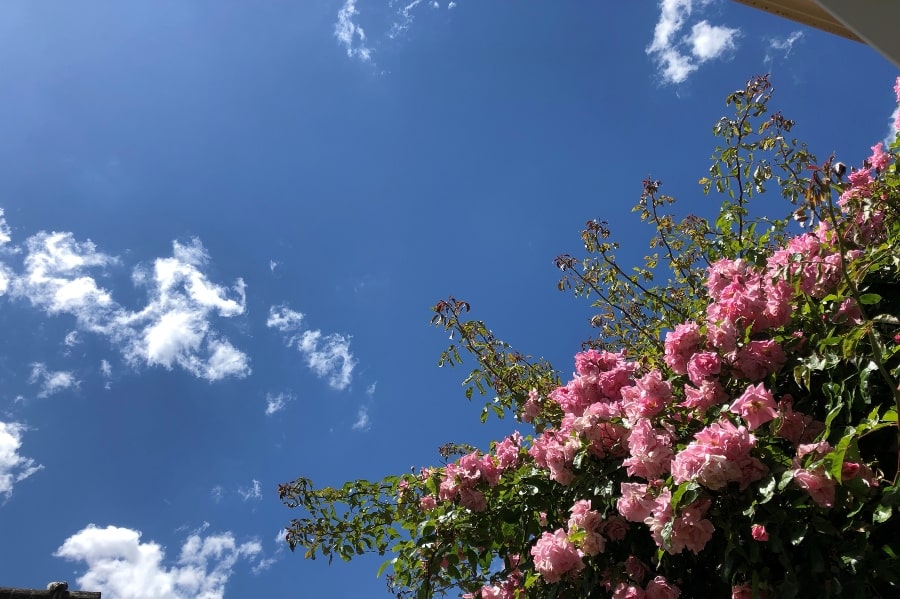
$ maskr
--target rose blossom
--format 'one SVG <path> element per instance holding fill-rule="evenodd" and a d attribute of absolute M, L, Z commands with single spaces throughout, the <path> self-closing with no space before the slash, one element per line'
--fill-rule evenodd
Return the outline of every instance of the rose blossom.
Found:
<path fill-rule="evenodd" d="M 671 583 L 661 576 L 657 576 L 647 584 L 646 590 L 645 599 L 677 599 L 681 592 L 679 588 Z"/>
<path fill-rule="evenodd" d="M 755 524 L 751 526 L 751 534 L 753 539 L 761 542 L 768 541 L 769 537 L 768 533 L 764 525 Z"/>
<path fill-rule="evenodd" d="M 584 568 L 584 564 L 574 545 L 568 539 L 564 529 L 558 529 L 554 533 L 544 532 L 530 552 L 534 559 L 534 567 L 545 580 L 550 583 L 558 582 L 569 571 L 578 572 Z"/>
<path fill-rule="evenodd" d="M 699 386 L 706 380 L 720 373 L 721 369 L 721 362 L 718 354 L 711 352 L 697 352 L 689 359 L 687 368 L 689 379 L 694 385 Z"/>
<path fill-rule="evenodd" d="M 622 582 L 617 585 L 613 591 L 612 598 L 615 599 L 645 599 L 646 595 L 644 590 L 638 586 L 629 584 Z"/>
<path fill-rule="evenodd" d="M 749 430 L 753 430 L 763 424 L 772 420 L 777 416 L 776 406 L 773 395 L 761 384 L 755 385 L 750 385 L 742 395 L 732 403 L 728 410 L 741 416 L 747 421 Z"/>
<path fill-rule="evenodd" d="M 813 471 L 801 468 L 794 471 L 794 479 L 799 486 L 807 491 L 813 500 L 821 507 L 833 507 L 835 496 L 835 482 L 826 476 L 823 469 L 819 468 Z"/>

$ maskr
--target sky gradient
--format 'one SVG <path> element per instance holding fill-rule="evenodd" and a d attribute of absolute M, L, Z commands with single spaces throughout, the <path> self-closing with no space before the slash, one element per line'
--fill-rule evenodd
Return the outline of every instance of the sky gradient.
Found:
<path fill-rule="evenodd" d="M 625 265 L 641 261 L 649 236 L 631 212 L 647 176 L 662 180 L 679 213 L 712 213 L 720 200 L 703 196 L 697 181 L 706 174 L 715 145 L 711 127 L 726 111 L 723 98 L 757 73 L 771 73 L 777 109 L 798 122 L 794 132 L 818 155 L 857 164 L 889 132 L 897 70 L 871 49 L 725 0 L 675 0 L 628 2 L 311 0 L 256 3 L 147 0 L 50 3 L 10 0 L 0 3 L 0 210 L 0 586 L 42 588 L 51 580 L 69 580 L 70 587 L 103 592 L 104 599 L 152 599 L 286 596 L 387 597 L 377 555 L 331 566 L 288 553 L 280 531 L 293 514 L 278 502 L 277 484 L 303 475 L 322 485 L 395 473 L 438 462 L 437 446 L 450 440 L 482 446 L 511 432 L 516 422 L 477 423 L 481 403 L 465 401 L 460 384 L 467 369 L 436 367 L 447 338 L 429 325 L 431 306 L 449 294 L 465 299 L 499 337 L 568 373 L 581 340 L 589 335 L 590 306 L 556 291 L 555 255 L 579 252 L 579 231 L 587 219 L 608 220 Z M 779 217 L 787 210 L 772 193 L 756 207 Z"/>

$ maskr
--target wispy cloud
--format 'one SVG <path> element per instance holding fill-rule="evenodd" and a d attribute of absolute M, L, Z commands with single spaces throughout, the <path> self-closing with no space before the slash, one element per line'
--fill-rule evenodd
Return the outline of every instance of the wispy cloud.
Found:
<path fill-rule="evenodd" d="M 40 232 L 26 240 L 22 274 L 17 276 L 9 270 L 7 280 L 13 296 L 26 299 L 34 306 L 50 315 L 68 314 L 74 317 L 79 328 L 65 338 L 68 345 L 75 343 L 79 331 L 85 331 L 107 337 L 122 353 L 128 363 L 134 366 L 160 366 L 169 369 L 177 366 L 200 378 L 213 381 L 228 377 L 242 377 L 250 374 L 249 357 L 212 329 L 210 320 L 214 315 L 227 318 L 244 314 L 246 304 L 245 283 L 239 278 L 231 288 L 212 283 L 203 272 L 210 258 L 197 238 L 185 243 L 174 241 L 172 257 L 155 259 L 151 267 L 137 267 L 131 276 L 135 284 L 146 289 L 149 298 L 146 306 L 136 311 L 126 309 L 114 300 L 111 292 L 99 284 L 93 272 L 100 271 L 101 275 L 109 268 L 119 264 L 119 260 L 102 252 L 90 241 L 77 241 L 71 232 Z"/>
<path fill-rule="evenodd" d="M 32 370 L 29 378 L 29 382 L 41 386 L 37 397 L 44 398 L 72 387 L 78 386 L 79 382 L 71 371 L 50 371 L 44 363 L 33 363 Z"/>
<path fill-rule="evenodd" d="M 22 436 L 26 429 L 24 425 L 17 423 L 7 423 L 0 420 L 0 495 L 8 499 L 12 494 L 15 484 L 24 480 L 43 468 L 32 459 L 24 457 L 19 453 L 22 443 Z"/>
<path fill-rule="evenodd" d="M 238 487 L 238 493 L 245 502 L 251 500 L 258 501 L 262 499 L 262 495 L 260 481 L 253 479 L 250 487 Z"/>
<path fill-rule="evenodd" d="M 296 397 L 291 394 L 282 392 L 277 394 L 271 393 L 266 393 L 266 406 L 265 415 L 272 415 L 284 409 L 289 401 L 293 401 Z"/>
<path fill-rule="evenodd" d="M 704 19 L 694 24 L 686 35 L 681 34 L 695 7 L 704 7 L 713 0 L 660 0 L 660 16 L 655 28 L 652 42 L 646 49 L 647 54 L 652 56 L 656 62 L 663 80 L 668 83 L 683 83 L 702 63 L 721 57 L 734 50 L 740 33 L 738 29 L 711 24 Z"/>
<path fill-rule="evenodd" d="M 345 49 L 347 56 L 368 63 L 372 63 L 375 51 L 369 37 L 359 22 L 360 12 L 357 8 L 358 0 L 345 0 L 338 12 L 334 32 L 340 46 Z M 412 26 L 418 16 L 424 11 L 432 11 L 441 8 L 442 3 L 436 0 L 389 0 L 388 5 L 390 24 L 386 29 L 377 29 L 371 38 L 375 40 L 374 46 L 401 39 Z M 447 9 L 457 8 L 457 2 L 451 1 L 446 4 Z"/>
<path fill-rule="evenodd" d="M 69 331 L 66 335 L 64 339 L 64 344 L 68 347 L 73 347 L 79 343 L 80 339 L 79 335 L 77 331 L 73 330 L 74 331 Z"/>
<path fill-rule="evenodd" d="M 413 10 L 424 0 L 412 0 L 404 2 L 397 14 L 398 19 L 393 23 L 388 33 L 389 38 L 394 39 L 410 27 L 414 19 Z M 390 5 L 392 7 L 397 3 L 393 0 Z"/>
<path fill-rule="evenodd" d="M 253 561 L 263 550 L 258 540 L 238 544 L 231 532 L 205 536 L 193 533 L 185 541 L 174 565 L 166 566 L 164 547 L 152 541 L 141 542 L 141 531 L 112 526 L 101 528 L 91 524 L 65 540 L 54 555 L 67 560 L 86 563 L 87 571 L 77 579 L 79 586 L 102 592 L 106 596 L 122 599 L 145 599 L 149 597 L 221 599 L 234 567 L 240 560 Z"/>
<path fill-rule="evenodd" d="M 337 20 L 334 33 L 339 42 L 345 49 L 348 57 L 357 58 L 365 62 L 371 61 L 372 50 L 367 46 L 365 30 L 353 20 L 359 13 L 356 7 L 356 0 L 346 0 L 338 13 Z"/>
<path fill-rule="evenodd" d="M 217 485 L 211 489 L 210 494 L 212 498 L 215 503 L 219 503 L 223 499 L 224 495 L 224 489 L 221 485 Z"/>
<path fill-rule="evenodd" d="M 335 333 L 323 334 L 321 330 L 303 329 L 304 315 L 282 305 L 270 308 L 267 323 L 268 328 L 274 328 L 285 335 L 285 341 L 288 346 L 295 346 L 304 357 L 307 367 L 319 377 L 327 380 L 330 386 L 338 390 L 346 389 L 351 384 L 353 371 L 357 363 L 350 349 L 351 337 Z"/>
<path fill-rule="evenodd" d="M 298 331 L 301 327 L 304 316 L 302 313 L 292 310 L 286 306 L 271 306 L 267 320 L 267 327 L 275 329 L 283 333 L 288 333 L 294 331 Z"/>
<path fill-rule="evenodd" d="M 370 420 L 367 405 L 362 405 L 359 409 L 357 414 L 357 418 L 352 427 L 353 430 L 358 430 L 362 431 L 369 430 L 370 426 Z"/>
<path fill-rule="evenodd" d="M 307 365 L 319 378 L 327 378 L 329 385 L 338 390 L 343 390 L 351 384 L 352 374 L 356 362 L 349 348 L 350 344 L 350 337 L 334 333 L 325 335 L 318 330 L 304 331 L 297 342 L 297 348 L 305 357 Z"/>
<path fill-rule="evenodd" d="M 366 395 L 370 397 L 370 398 L 374 396 L 376 390 L 377 382 L 377 381 L 372 383 L 367 387 L 366 391 Z"/>
<path fill-rule="evenodd" d="M 9 252 L 10 250 L 8 246 L 11 240 L 11 231 L 5 219 L 3 208 L 0 208 L 0 254 Z M 9 288 L 12 276 L 11 272 L 4 262 L 0 262 L 0 296 L 5 295 Z"/>

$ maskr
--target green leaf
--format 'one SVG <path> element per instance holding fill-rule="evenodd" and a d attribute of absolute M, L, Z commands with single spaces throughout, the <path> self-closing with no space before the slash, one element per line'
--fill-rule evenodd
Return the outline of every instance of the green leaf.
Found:
<path fill-rule="evenodd" d="M 864 305 L 870 305 L 878 303 L 882 300 L 881 296 L 875 293 L 865 293 L 867 294 L 862 294 L 859 298 L 860 303 Z"/>
<path fill-rule="evenodd" d="M 878 505 L 873 514 L 873 523 L 880 524 L 885 522 L 891 518 L 893 511 L 892 507 L 884 505 Z"/>

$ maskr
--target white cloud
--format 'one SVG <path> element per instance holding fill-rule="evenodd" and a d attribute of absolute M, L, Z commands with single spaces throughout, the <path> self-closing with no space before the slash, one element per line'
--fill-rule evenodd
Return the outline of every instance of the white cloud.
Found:
<path fill-rule="evenodd" d="M 306 330 L 301 332 L 304 315 L 283 305 L 270 307 L 267 326 L 285 334 L 287 346 L 295 346 L 304 357 L 307 365 L 318 377 L 327 379 L 330 386 L 341 391 L 349 386 L 352 378 L 352 373 L 357 363 L 350 351 L 350 337 L 334 333 L 325 335 L 319 330 Z"/>
<path fill-rule="evenodd" d="M 69 331 L 66 335 L 64 339 L 64 344 L 68 347 L 73 347 L 79 343 L 80 339 L 77 331 L 73 330 L 74 331 Z"/>
<path fill-rule="evenodd" d="M 457 5 L 457 3 L 453 1 L 450 1 L 447 6 L 448 9 L 452 9 L 456 7 Z"/>
<path fill-rule="evenodd" d="M 287 333 L 299 330 L 302 324 L 304 316 L 302 313 L 292 310 L 283 305 L 281 306 L 274 306 L 270 307 L 267 323 L 267 327 L 274 328 L 283 333 Z"/>
<path fill-rule="evenodd" d="M 211 496 L 215 503 L 219 503 L 222 499 L 224 495 L 224 488 L 220 485 L 216 485 L 210 492 Z"/>
<path fill-rule="evenodd" d="M 771 38 L 769 41 L 769 49 L 784 52 L 784 57 L 787 57 L 790 53 L 794 45 L 803 38 L 803 32 L 798 30 L 793 32 L 787 37 L 782 39 L 776 38 Z M 768 54 L 765 59 L 768 61 L 772 58 Z"/>
<path fill-rule="evenodd" d="M 691 45 L 693 55 L 701 62 L 717 58 L 726 52 L 734 50 L 736 37 L 739 33 L 737 29 L 710 25 L 707 20 L 703 20 L 693 26 L 688 40 Z"/>
<path fill-rule="evenodd" d="M 288 401 L 292 401 L 296 398 L 293 395 L 282 392 L 277 394 L 269 393 L 266 394 L 266 406 L 265 415 L 272 415 L 284 409 Z"/>
<path fill-rule="evenodd" d="M 11 231 L 5 219 L 5 212 L 3 208 L 0 208 L 0 246 L 8 244 L 11 240 Z"/>
<path fill-rule="evenodd" d="M 364 431 L 370 429 L 370 419 L 368 413 L 368 408 L 366 405 L 362 405 L 358 410 L 357 419 L 352 426 L 352 430 L 360 430 Z"/>
<path fill-rule="evenodd" d="M 377 381 L 369 385 L 366 390 L 366 395 L 370 397 L 374 396 L 377 384 Z"/>
<path fill-rule="evenodd" d="M 91 241 L 77 242 L 71 233 L 41 232 L 26 240 L 26 256 L 24 260 L 24 273 L 13 280 L 13 294 L 27 298 L 34 305 L 43 309 L 50 314 L 68 313 L 74 315 L 82 327 L 94 331 L 102 330 L 103 324 L 117 307 L 108 291 L 98 286 L 94 279 L 86 274 L 88 269 L 106 267 L 115 263 L 116 259 L 100 252 Z"/>
<path fill-rule="evenodd" d="M 187 538 L 174 565 L 168 566 L 164 563 L 165 553 L 162 547 L 153 541 L 141 542 L 141 532 L 125 528 L 111 526 L 99 528 L 92 524 L 65 540 L 54 555 L 68 560 L 87 563 L 87 571 L 77 579 L 80 587 L 99 591 L 111 599 L 222 599 L 234 565 L 241 559 L 252 561 L 262 552 L 258 540 L 238 544 L 231 532 L 203 537 L 196 533 Z"/>
<path fill-rule="evenodd" d="M 11 240 L 11 231 L 5 219 L 3 208 L 0 208 L 0 251 L 6 251 L 5 247 Z M 0 262 L 0 296 L 5 295 L 9 287 L 12 278 L 12 274 L 9 269 L 4 263 Z"/>
<path fill-rule="evenodd" d="M 29 379 L 30 384 L 40 384 L 40 390 L 37 397 L 44 398 L 74 386 L 78 386 L 79 382 L 71 371 L 51 371 L 42 363 L 33 363 L 32 369 Z"/>
<path fill-rule="evenodd" d="M 251 500 L 258 501 L 262 499 L 262 494 L 259 480 L 253 479 L 252 484 L 249 488 L 239 487 L 238 490 L 239 494 L 245 502 Z"/>
<path fill-rule="evenodd" d="M 348 57 L 356 57 L 365 62 L 371 61 L 371 51 L 366 44 L 366 35 L 363 28 L 354 22 L 353 18 L 359 14 L 356 8 L 356 0 L 346 0 L 338 13 L 334 33 L 340 44 L 344 46 Z"/>
<path fill-rule="evenodd" d="M 266 558 L 260 559 L 258 563 L 254 566 L 253 566 L 251 570 L 254 575 L 258 575 L 263 572 L 267 570 L 279 560 L 274 557 L 270 558 Z"/>
<path fill-rule="evenodd" d="M 895 141 L 898 131 L 900 131 L 900 106 L 898 106 L 891 115 L 888 125 L 888 132 L 884 140 L 885 147 L 888 147 Z"/>
<path fill-rule="evenodd" d="M 356 362 L 349 349 L 350 337 L 337 334 L 322 335 L 321 331 L 317 330 L 304 331 L 297 342 L 298 349 L 305 357 L 307 365 L 319 378 L 327 378 L 330 386 L 338 390 L 342 390 L 349 386 Z"/>
<path fill-rule="evenodd" d="M 721 57 L 736 47 L 736 40 L 740 34 L 740 30 L 711 24 L 704 20 L 693 25 L 689 34 L 685 36 L 679 36 L 695 6 L 703 8 L 713 0 L 660 0 L 660 16 L 655 28 L 652 42 L 646 49 L 647 54 L 652 55 L 658 64 L 660 72 L 666 83 L 681 83 L 704 62 Z"/>
<path fill-rule="evenodd" d="M 101 360 L 100 368 L 102 375 L 106 378 L 110 378 L 112 373 L 111 366 L 106 359 Z"/>
<path fill-rule="evenodd" d="M 8 499 L 12 494 L 15 483 L 21 482 L 44 467 L 35 463 L 33 459 L 24 457 L 18 453 L 21 446 L 22 433 L 27 429 L 22 425 L 17 423 L 6 423 L 0 420 L 0 494 Z"/>
<path fill-rule="evenodd" d="M 414 19 L 412 12 L 423 0 L 411 0 L 399 9 L 398 14 L 397 13 L 398 20 L 393 23 L 388 33 L 389 38 L 394 39 L 410 27 Z"/>
<path fill-rule="evenodd" d="M 172 257 L 155 259 L 152 269 L 137 268 L 131 276 L 136 285 L 146 287 L 149 297 L 147 305 L 139 311 L 129 311 L 114 301 L 110 292 L 100 286 L 87 272 L 91 269 L 102 269 L 118 263 L 117 259 L 100 252 L 91 241 L 78 242 L 71 233 L 40 232 L 27 240 L 23 275 L 13 278 L 12 287 L 15 295 L 26 299 L 49 314 L 69 314 L 75 317 L 80 329 L 106 336 L 117 346 L 131 365 L 160 366 L 170 369 L 177 366 L 200 378 L 215 381 L 229 376 L 244 377 L 250 373 L 249 358 L 211 329 L 210 318 L 214 315 L 229 318 L 244 314 L 246 304 L 245 283 L 239 278 L 231 288 L 213 284 L 202 271 L 210 259 L 198 238 L 184 244 L 174 241 Z"/>
<path fill-rule="evenodd" d="M 281 264 L 274 260 L 270 260 L 269 263 L 269 267 L 271 272 L 274 272 L 276 268 Z"/>
<path fill-rule="evenodd" d="M 213 284 L 200 269 L 208 263 L 209 257 L 199 240 L 195 238 L 188 245 L 173 241 L 173 256 L 169 258 L 156 258 L 152 270 L 137 269 L 133 276 L 136 284 L 147 287 L 150 298 L 148 305 L 138 312 L 118 311 L 108 325 L 110 335 L 121 344 L 123 355 L 131 365 L 161 366 L 170 369 L 177 365 L 200 378 L 215 381 L 230 376 L 241 378 L 250 374 L 249 358 L 210 329 L 210 317 L 215 314 L 227 318 L 244 314 L 246 302 L 245 283 L 239 278 L 231 288 Z"/>

